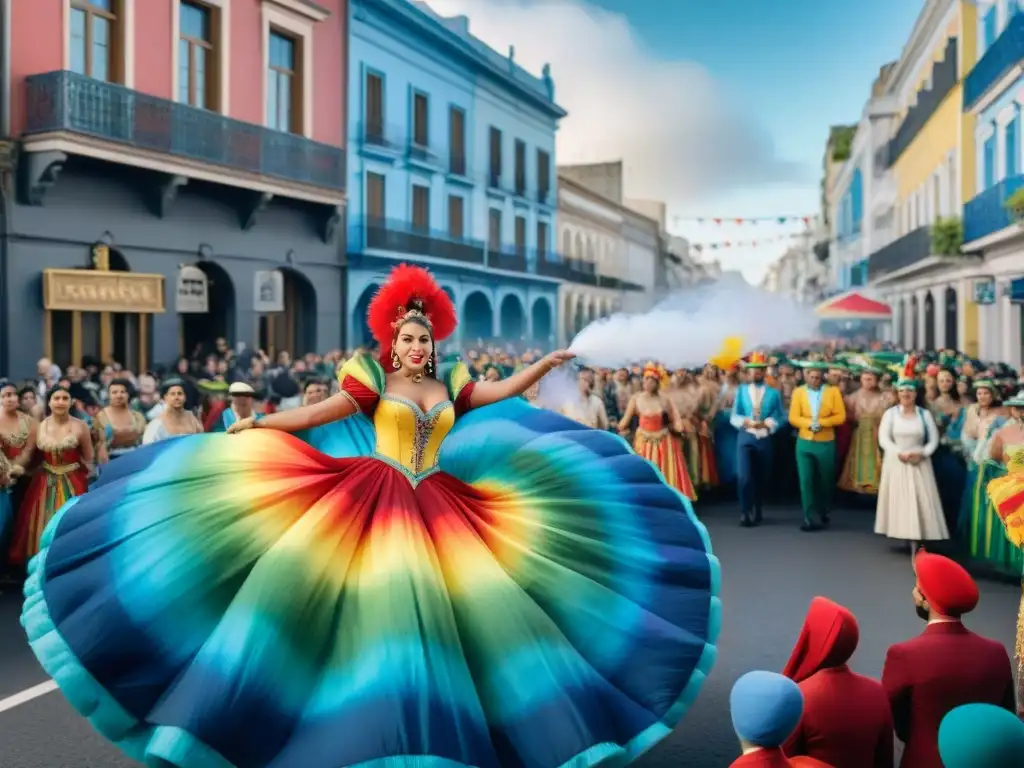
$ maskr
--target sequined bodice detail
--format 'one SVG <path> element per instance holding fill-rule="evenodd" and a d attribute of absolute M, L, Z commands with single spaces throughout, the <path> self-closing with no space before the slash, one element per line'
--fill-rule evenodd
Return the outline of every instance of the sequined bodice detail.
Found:
<path fill-rule="evenodd" d="M 29 435 L 32 422 L 30 418 L 23 414 L 18 414 L 18 429 L 14 432 L 7 434 L 0 432 L 0 449 L 8 459 L 14 459 L 20 454 L 27 442 Z"/>
<path fill-rule="evenodd" d="M 398 469 L 415 483 L 436 470 L 439 451 L 444 439 L 455 424 L 455 412 L 453 402 L 446 400 L 426 411 L 410 400 L 395 395 L 383 394 L 378 401 L 373 418 L 376 435 L 375 455 Z"/>

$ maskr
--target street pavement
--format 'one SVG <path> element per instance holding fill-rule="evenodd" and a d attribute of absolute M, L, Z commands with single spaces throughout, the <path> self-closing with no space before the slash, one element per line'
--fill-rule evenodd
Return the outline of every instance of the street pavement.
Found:
<path fill-rule="evenodd" d="M 849 607 L 860 618 L 861 644 L 851 664 L 858 672 L 878 677 L 888 645 L 919 633 L 923 627 L 910 602 L 913 579 L 909 554 L 872 533 L 871 508 L 847 508 L 835 514 L 832 529 L 817 534 L 798 531 L 799 513 L 793 505 L 768 509 L 765 525 L 757 529 L 739 529 L 736 505 L 699 503 L 696 508 L 708 526 L 723 571 L 723 626 L 717 662 L 696 703 L 675 732 L 636 763 L 639 768 L 724 768 L 739 754 L 730 723 L 727 700 L 731 686 L 740 675 L 752 669 L 782 670 L 812 596 L 825 595 Z M 59 692 L 29 690 L 48 681 L 27 648 L 18 620 L 21 599 L 10 589 L 0 597 L 0 767 L 13 768 L 139 768 L 106 743 L 68 706 Z M 1012 648 L 1020 591 L 1019 583 L 981 582 L 982 602 L 967 622 L 971 628 Z"/>

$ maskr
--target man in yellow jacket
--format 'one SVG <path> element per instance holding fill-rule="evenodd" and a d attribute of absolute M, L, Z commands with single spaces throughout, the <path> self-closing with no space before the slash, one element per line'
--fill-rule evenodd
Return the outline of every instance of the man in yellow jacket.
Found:
<path fill-rule="evenodd" d="M 805 385 L 799 387 L 793 394 L 790 405 L 789 420 L 792 426 L 797 429 L 796 458 L 803 515 L 802 531 L 816 531 L 828 525 L 836 484 L 836 456 L 835 429 L 846 421 L 844 400 L 839 388 L 823 384 L 824 373 L 829 367 L 826 363 L 811 362 L 803 364 Z"/>

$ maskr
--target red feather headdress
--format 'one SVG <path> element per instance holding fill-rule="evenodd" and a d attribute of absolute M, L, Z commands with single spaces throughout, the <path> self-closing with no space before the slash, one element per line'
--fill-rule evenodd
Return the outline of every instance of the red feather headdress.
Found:
<path fill-rule="evenodd" d="M 457 324 L 456 310 L 451 299 L 427 270 L 421 267 L 402 264 L 394 268 L 387 280 L 379 289 L 371 301 L 368 310 L 368 327 L 381 349 L 381 358 L 387 359 L 398 328 L 404 321 L 416 319 L 425 320 L 435 342 L 443 340 L 452 334 Z"/>

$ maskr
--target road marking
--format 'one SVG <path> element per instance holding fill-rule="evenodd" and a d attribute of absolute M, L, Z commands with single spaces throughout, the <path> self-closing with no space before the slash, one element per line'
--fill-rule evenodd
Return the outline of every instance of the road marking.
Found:
<path fill-rule="evenodd" d="M 6 698 L 0 700 L 0 713 L 14 708 L 54 691 L 59 687 L 52 679 L 32 687 Z"/>

